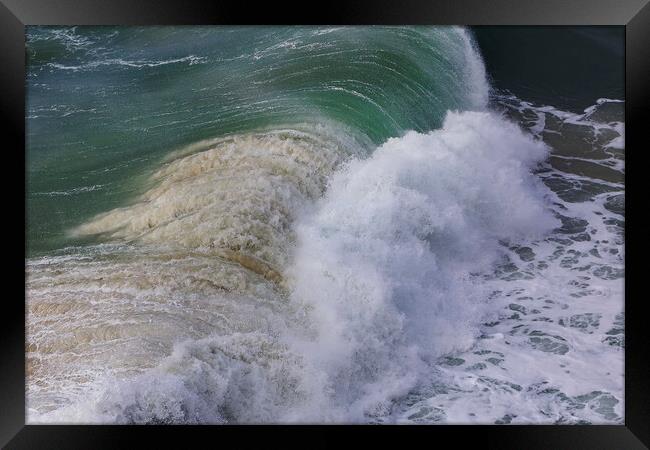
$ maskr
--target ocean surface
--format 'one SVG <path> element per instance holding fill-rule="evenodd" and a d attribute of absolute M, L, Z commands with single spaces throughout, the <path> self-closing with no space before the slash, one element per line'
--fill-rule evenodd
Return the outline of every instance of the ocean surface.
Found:
<path fill-rule="evenodd" d="M 623 34 L 617 28 L 300 27 L 31 27 L 27 27 L 26 207 L 27 423 L 226 423 L 621 424 L 624 420 L 624 161 Z"/>

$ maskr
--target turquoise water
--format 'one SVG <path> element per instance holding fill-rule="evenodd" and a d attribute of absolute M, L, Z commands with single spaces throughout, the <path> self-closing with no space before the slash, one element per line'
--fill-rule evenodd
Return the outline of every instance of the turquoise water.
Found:
<path fill-rule="evenodd" d="M 75 243 L 65 232 L 96 214 L 128 202 L 145 188 L 147 176 L 157 167 L 164 156 L 181 147 L 205 139 L 254 130 L 310 124 L 337 124 L 369 148 L 408 130 L 427 131 L 439 127 L 447 109 L 465 109 L 480 101 L 481 92 L 473 92 L 464 49 L 469 38 L 448 28 L 413 28 L 355 27 L 318 29 L 294 27 L 83 27 L 65 28 L 31 27 L 27 34 L 27 161 L 28 255 L 34 255 Z"/>
<path fill-rule="evenodd" d="M 616 72 L 590 75 L 589 60 L 599 55 L 621 55 L 622 39 L 610 30 L 555 34 L 552 28 L 527 32 L 443 27 L 29 27 L 27 35 L 27 232 L 26 281 L 27 313 L 27 406 L 29 423 L 493 423 L 619 424 L 624 422 L 624 105 Z M 555 52 L 527 51 L 564 45 L 569 34 L 575 47 Z"/>

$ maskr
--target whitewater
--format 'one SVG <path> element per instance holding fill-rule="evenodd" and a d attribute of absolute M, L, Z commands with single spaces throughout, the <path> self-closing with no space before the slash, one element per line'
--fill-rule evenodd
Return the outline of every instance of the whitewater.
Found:
<path fill-rule="evenodd" d="M 456 95 L 456 104 L 441 109 L 438 126 L 410 126 L 390 108 L 388 88 L 365 92 L 362 79 L 326 83 L 328 94 L 354 97 L 384 118 L 380 126 L 370 129 L 354 110 L 346 122 L 326 108 L 300 117 L 228 132 L 167 151 L 140 182 L 140 193 L 64 230 L 73 244 L 27 258 L 28 422 L 39 423 L 621 423 L 623 419 L 623 147 L 624 137 L 616 100 L 602 99 L 579 115 L 492 91 L 480 56 L 468 30 L 452 28 L 437 36 L 450 60 L 450 76 L 463 88 L 450 93 L 448 85 L 432 96 Z M 70 75 L 115 64 L 121 70 L 152 70 L 187 64 L 186 71 L 208 64 L 209 56 L 183 58 L 114 57 L 47 68 Z M 327 29 L 256 50 L 249 57 L 263 59 L 270 53 L 314 50 L 337 54 L 321 37 L 346 31 Z M 587 157 L 552 141 L 568 142 L 589 135 L 591 152 Z M 43 198 L 84 194 L 78 188 L 37 192 Z M 56 34 L 74 49 L 87 44 L 72 33 Z M 271 115 L 284 103 L 256 105 Z M 111 185 L 95 183 L 90 194 Z"/>

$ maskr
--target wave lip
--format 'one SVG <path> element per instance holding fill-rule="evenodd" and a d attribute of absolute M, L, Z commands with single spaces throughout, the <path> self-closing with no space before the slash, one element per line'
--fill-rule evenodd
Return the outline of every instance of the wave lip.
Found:
<path fill-rule="evenodd" d="M 235 262 L 277 281 L 281 279 L 280 272 L 286 263 L 287 250 L 293 239 L 291 224 L 296 214 L 309 200 L 317 198 L 322 194 L 327 176 L 340 161 L 352 152 L 343 142 L 325 135 L 294 130 L 278 130 L 231 136 L 194 145 L 188 150 L 180 150 L 176 158 L 170 161 L 153 175 L 150 181 L 153 186 L 132 205 L 107 212 L 73 230 L 77 236 L 101 234 L 110 239 L 160 245 L 212 253 Z M 184 154 L 202 147 L 209 147 L 196 153 Z"/>

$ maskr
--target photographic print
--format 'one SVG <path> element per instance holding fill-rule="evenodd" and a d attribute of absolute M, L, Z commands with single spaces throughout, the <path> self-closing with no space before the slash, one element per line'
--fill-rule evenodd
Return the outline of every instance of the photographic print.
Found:
<path fill-rule="evenodd" d="M 29 424 L 624 424 L 624 230 L 625 226 L 624 27 L 287 26 L 27 26 L 26 31 L 26 419 Z"/>

